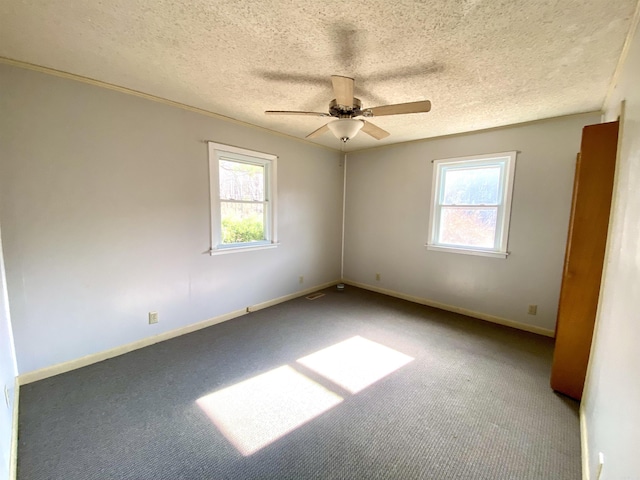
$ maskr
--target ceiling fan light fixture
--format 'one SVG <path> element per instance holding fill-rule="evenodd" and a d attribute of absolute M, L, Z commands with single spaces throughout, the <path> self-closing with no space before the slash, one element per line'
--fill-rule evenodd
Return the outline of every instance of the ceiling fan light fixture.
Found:
<path fill-rule="evenodd" d="M 268 110 L 264 113 L 271 115 L 296 115 L 330 117 L 337 119 L 324 125 L 310 133 L 304 138 L 311 139 L 316 138 L 330 130 L 340 140 L 345 143 L 357 135 L 360 130 L 377 140 L 381 140 L 391 135 L 386 131 L 368 121 L 358 119 L 353 117 L 372 117 L 429 112 L 431 108 L 431 102 L 427 100 L 398 104 L 386 105 L 362 109 L 361 100 L 353 96 L 354 90 L 354 78 L 332 75 L 331 79 L 335 98 L 329 104 L 329 113 L 298 111 Z"/>
<path fill-rule="evenodd" d="M 335 136 L 343 142 L 345 143 L 356 135 L 364 125 L 364 122 L 362 120 L 354 119 L 338 119 L 327 124 L 328 127 Z"/>

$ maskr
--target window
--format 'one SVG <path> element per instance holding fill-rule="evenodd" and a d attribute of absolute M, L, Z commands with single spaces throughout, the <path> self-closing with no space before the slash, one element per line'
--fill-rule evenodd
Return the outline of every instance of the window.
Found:
<path fill-rule="evenodd" d="M 433 199 L 431 205 L 431 216 L 428 249 L 505 258 L 508 254 L 507 249 L 511 201 L 515 167 L 516 152 L 510 152 L 434 161 L 433 180 Z"/>
<path fill-rule="evenodd" d="M 232 251 L 272 247 L 276 245 L 275 199 L 276 189 L 276 156 L 216 143 L 209 142 L 210 191 L 211 195 L 211 254 L 227 253 Z"/>

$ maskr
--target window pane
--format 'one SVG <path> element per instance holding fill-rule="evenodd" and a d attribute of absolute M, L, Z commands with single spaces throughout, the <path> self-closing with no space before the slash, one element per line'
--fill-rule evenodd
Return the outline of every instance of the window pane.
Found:
<path fill-rule="evenodd" d="M 230 161 L 226 160 L 219 160 L 220 198 L 224 200 L 264 201 L 265 197 L 264 186 L 264 166 Z"/>
<path fill-rule="evenodd" d="M 221 212 L 222 244 L 240 243 L 265 240 L 264 223 L 264 204 L 254 204 L 238 203 L 221 201 Z"/>
<path fill-rule="evenodd" d="M 497 208 L 481 208 L 471 209 L 442 207 L 441 214 L 441 221 L 438 242 L 444 244 L 475 247 L 489 248 L 493 248 L 495 238 L 497 214 Z"/>
<path fill-rule="evenodd" d="M 499 201 L 499 192 L 501 167 L 497 165 L 492 166 L 469 168 L 448 168 L 444 170 L 444 185 L 443 204 L 448 205 L 496 205 Z"/>

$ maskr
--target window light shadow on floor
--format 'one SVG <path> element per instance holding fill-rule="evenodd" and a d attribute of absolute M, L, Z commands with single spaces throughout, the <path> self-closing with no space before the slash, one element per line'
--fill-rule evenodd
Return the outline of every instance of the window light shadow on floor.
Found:
<path fill-rule="evenodd" d="M 308 378 L 290 366 L 285 365 L 261 374 L 200 398 L 196 402 L 218 429 L 242 455 L 249 456 L 344 401 L 341 396 Z M 297 360 L 301 364 L 351 393 L 355 394 L 412 361 L 414 359 L 388 347 L 358 336 L 349 339 Z"/>
<path fill-rule="evenodd" d="M 358 336 L 349 339 L 297 360 L 301 364 L 335 383 L 353 394 L 357 393 L 410 362 L 413 358 L 390 348 Z"/>
<path fill-rule="evenodd" d="M 282 366 L 198 399 L 197 403 L 221 432 L 236 448 L 241 454 L 247 456 L 252 454 L 338 404 L 344 399 L 288 366 Z"/>

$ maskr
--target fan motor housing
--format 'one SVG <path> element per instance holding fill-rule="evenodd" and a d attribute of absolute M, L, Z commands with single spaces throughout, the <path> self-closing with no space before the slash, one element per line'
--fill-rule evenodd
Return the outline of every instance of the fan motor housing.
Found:
<path fill-rule="evenodd" d="M 361 100 L 353 96 L 353 105 L 349 107 L 350 106 L 339 105 L 336 101 L 336 99 L 331 100 L 329 107 L 329 113 L 332 117 L 345 118 L 351 118 L 357 116 L 363 115 L 364 113 L 361 109 Z"/>

